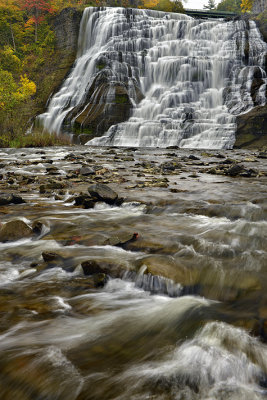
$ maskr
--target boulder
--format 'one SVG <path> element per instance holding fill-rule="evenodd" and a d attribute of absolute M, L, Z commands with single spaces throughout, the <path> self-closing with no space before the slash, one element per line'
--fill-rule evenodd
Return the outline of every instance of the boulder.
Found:
<path fill-rule="evenodd" d="M 103 201 L 109 204 L 115 204 L 118 198 L 118 194 L 115 191 L 105 184 L 98 183 L 90 186 L 89 185 L 88 191 L 92 197 L 93 197 L 100 201 Z"/>
<path fill-rule="evenodd" d="M 1 195 L 0 200 L 0 206 L 4 205 L 15 204 L 21 204 L 26 203 L 24 199 L 20 196 L 12 194 L 7 194 L 9 195 Z"/>
<path fill-rule="evenodd" d="M 87 260 L 89 261 L 85 261 L 81 264 L 84 274 L 86 275 L 101 274 L 106 272 L 105 269 L 98 264 L 95 260 Z"/>
<path fill-rule="evenodd" d="M 80 174 L 81 175 L 86 176 L 95 174 L 95 173 L 94 169 L 93 169 L 89 167 L 82 167 L 79 172 Z"/>
<path fill-rule="evenodd" d="M 77 206 L 82 206 L 86 209 L 93 208 L 95 205 L 96 201 L 90 196 L 86 194 L 81 193 L 81 194 L 74 199 L 75 203 L 73 203 Z"/>
<path fill-rule="evenodd" d="M 243 172 L 244 172 L 244 166 L 240 164 L 235 164 L 226 171 L 226 174 L 232 177 L 239 175 Z"/>
<path fill-rule="evenodd" d="M 12 241 L 18 240 L 23 238 L 27 238 L 32 236 L 33 232 L 32 228 L 23 221 L 21 220 L 14 220 L 9 222 L 8 222 L 1 227 L 0 234 L 0 240 L 1 242 Z"/>

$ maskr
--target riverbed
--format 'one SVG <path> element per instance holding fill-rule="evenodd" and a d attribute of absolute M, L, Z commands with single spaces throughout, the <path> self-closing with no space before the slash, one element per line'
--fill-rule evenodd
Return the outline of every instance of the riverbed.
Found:
<path fill-rule="evenodd" d="M 86 146 L 35 149 L 0 149 L 1 179 L 0 213 L 1 217 L 0 234 L 8 222 L 22 220 L 30 231 L 26 236 L 15 231 L 16 240 L 4 239 L 0 244 L 0 399 L 33 400 L 126 400 L 267 399 L 267 252 L 267 155 L 263 152 L 250 150 L 194 151 L 179 149 L 97 148 Z M 115 203 L 88 200 L 88 187 L 96 184 L 107 185 L 119 195 Z M 87 265 L 97 265 L 97 272 L 88 273 Z"/>

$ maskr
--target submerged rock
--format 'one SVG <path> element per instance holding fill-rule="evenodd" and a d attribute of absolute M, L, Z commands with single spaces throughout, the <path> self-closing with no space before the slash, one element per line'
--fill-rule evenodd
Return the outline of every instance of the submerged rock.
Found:
<path fill-rule="evenodd" d="M 131 243 L 136 241 L 138 238 L 138 233 L 134 233 L 132 234 L 127 234 L 122 238 L 120 238 L 116 236 L 111 237 L 104 242 L 105 245 L 108 245 L 120 247 L 124 249 L 128 249 L 128 247 Z"/>
<path fill-rule="evenodd" d="M 24 238 L 28 238 L 32 236 L 33 232 L 32 228 L 23 221 L 21 220 L 15 220 L 8 222 L 1 227 L 0 232 L 0 241 L 4 242 L 9 241 L 13 241 L 18 240 Z"/>

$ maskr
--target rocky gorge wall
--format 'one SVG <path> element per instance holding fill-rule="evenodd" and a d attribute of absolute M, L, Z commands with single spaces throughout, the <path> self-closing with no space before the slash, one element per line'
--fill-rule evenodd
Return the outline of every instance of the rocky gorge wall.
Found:
<path fill-rule="evenodd" d="M 267 105 L 262 106 L 257 106 L 251 110 L 247 113 L 237 116 L 237 126 L 235 147 L 240 148 L 244 147 L 249 148 L 257 147 L 261 148 L 267 145 Z M 267 4 L 266 0 L 255 0 L 253 8 L 254 15 L 253 19 L 256 23 L 265 42 L 267 43 Z M 260 79 L 255 78 L 254 83 L 254 88 L 260 83 Z M 265 57 L 265 69 L 267 72 L 267 57 Z"/>

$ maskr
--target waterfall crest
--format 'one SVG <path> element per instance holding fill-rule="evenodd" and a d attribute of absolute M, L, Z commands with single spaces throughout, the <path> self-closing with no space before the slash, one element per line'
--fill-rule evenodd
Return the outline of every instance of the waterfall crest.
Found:
<path fill-rule="evenodd" d="M 72 71 L 58 92 L 52 97 L 47 112 L 38 117 L 45 130 L 58 133 L 63 129 L 72 129 L 78 125 L 81 133 L 92 126 L 96 132 L 99 126 L 106 127 L 105 135 L 88 141 L 88 145 L 103 145 L 152 147 L 164 147 L 174 145 L 186 148 L 232 148 L 235 140 L 235 116 L 248 111 L 257 105 L 264 105 L 266 101 L 266 89 L 265 56 L 267 46 L 262 40 L 254 22 L 242 20 L 231 21 L 211 20 L 197 20 L 185 15 L 147 10 L 116 8 L 91 8 L 86 9 L 81 23 L 77 59 Z M 112 124 L 113 104 L 117 105 L 116 123 Z M 97 115 L 97 126 L 91 123 Z"/>

